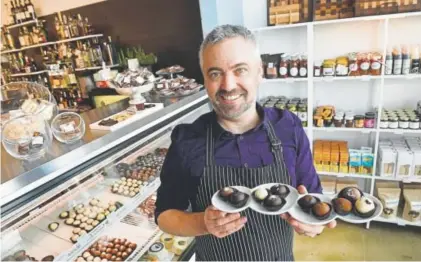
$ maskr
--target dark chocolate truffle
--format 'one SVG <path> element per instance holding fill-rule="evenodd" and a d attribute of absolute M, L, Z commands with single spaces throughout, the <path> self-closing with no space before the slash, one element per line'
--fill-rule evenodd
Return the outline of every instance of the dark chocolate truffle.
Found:
<path fill-rule="evenodd" d="M 272 211 L 277 211 L 281 209 L 285 204 L 286 203 L 285 199 L 284 199 L 278 195 L 270 195 L 263 201 L 263 205 L 267 210 Z"/>
<path fill-rule="evenodd" d="M 356 187 L 347 187 L 343 189 L 342 189 L 338 195 L 339 198 L 345 198 L 354 203 L 363 196 L 363 192 L 359 189 Z"/>
<path fill-rule="evenodd" d="M 234 207 L 239 208 L 243 207 L 246 203 L 249 197 L 248 195 L 242 192 L 237 191 L 232 193 L 229 196 L 229 203 L 234 206 Z"/>
<path fill-rule="evenodd" d="M 363 196 L 355 202 L 354 213 L 358 216 L 365 218 L 371 217 L 374 213 L 376 209 L 376 207 L 373 201 L 367 197 Z"/>
<path fill-rule="evenodd" d="M 224 201 L 228 201 L 231 194 L 232 194 L 237 191 L 234 188 L 230 187 L 225 187 L 223 188 L 219 191 L 219 195 L 222 200 Z"/>
<path fill-rule="evenodd" d="M 314 196 L 310 195 L 305 195 L 298 200 L 298 204 L 303 211 L 309 213 L 310 213 L 311 209 L 316 203 L 320 202 L 320 199 Z"/>
<path fill-rule="evenodd" d="M 352 202 L 345 198 L 336 198 L 332 200 L 332 204 L 334 209 L 336 213 L 343 216 L 347 215 L 351 212 L 353 207 Z"/>
<path fill-rule="evenodd" d="M 317 202 L 312 208 L 312 213 L 317 219 L 322 220 L 323 220 L 329 217 L 331 213 L 332 209 L 331 205 L 329 203 L 323 202 Z"/>
<path fill-rule="evenodd" d="M 54 260 L 54 256 L 50 255 L 48 256 L 47 256 L 41 259 L 43 260 L 40 261 L 53 261 Z"/>
<path fill-rule="evenodd" d="M 288 187 L 285 185 L 279 184 L 271 187 L 270 192 L 270 193 L 274 195 L 278 195 L 283 198 L 287 197 L 290 191 Z"/>

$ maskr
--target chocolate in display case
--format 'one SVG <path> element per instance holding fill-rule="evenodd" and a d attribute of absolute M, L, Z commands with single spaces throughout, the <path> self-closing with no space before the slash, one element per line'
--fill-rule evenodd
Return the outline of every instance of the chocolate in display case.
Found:
<path fill-rule="evenodd" d="M 93 133 L 88 129 L 80 144 L 67 144 L 54 141 L 52 147 L 58 155 L 55 159 L 49 155 L 32 162 L 14 159 L 2 149 L 2 161 L 11 165 L 2 165 L 2 183 L 0 187 L 2 213 L 1 218 L 1 232 L 2 260 L 19 261 L 23 260 L 42 261 L 98 261 L 106 259 L 110 261 L 138 260 L 148 252 L 148 256 L 160 256 L 160 252 L 153 243 L 160 241 L 161 232 L 155 223 L 154 213 L 155 193 L 160 184 L 160 170 L 171 142 L 170 138 L 171 130 L 178 124 L 192 122 L 202 114 L 210 111 L 204 90 L 191 96 L 175 101 L 149 117 L 136 121 L 122 129 L 105 134 Z M 192 241 L 174 237 L 174 243 L 169 252 L 173 252 L 173 259 L 184 256 L 184 250 L 190 250 Z M 120 109 L 119 105 L 110 105 L 97 110 L 90 115 L 81 115 L 88 124 L 91 119 L 87 116 L 96 115 L 96 119 L 103 117 L 105 109 L 110 116 Z"/>

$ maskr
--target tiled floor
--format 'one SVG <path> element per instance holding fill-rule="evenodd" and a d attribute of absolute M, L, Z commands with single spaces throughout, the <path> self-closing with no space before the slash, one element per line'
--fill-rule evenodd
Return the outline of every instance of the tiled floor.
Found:
<path fill-rule="evenodd" d="M 295 235 L 295 247 L 294 254 L 297 261 L 304 260 L 313 261 L 330 260 L 328 261 L 348 260 L 359 261 L 364 260 L 373 261 L 421 261 L 421 227 L 403 227 L 396 225 L 377 222 L 372 222 L 368 231 L 364 225 L 355 225 L 346 223 L 338 222 L 338 226 L 334 229 L 327 229 L 319 236 L 312 238 Z"/>

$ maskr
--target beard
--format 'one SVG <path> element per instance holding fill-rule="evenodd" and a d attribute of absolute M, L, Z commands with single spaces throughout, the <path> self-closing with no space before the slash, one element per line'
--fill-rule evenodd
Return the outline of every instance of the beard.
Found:
<path fill-rule="evenodd" d="M 220 114 L 220 116 L 226 119 L 235 119 L 239 118 L 242 114 L 252 107 L 253 103 L 247 101 L 248 96 L 247 92 L 242 92 L 236 89 L 229 92 L 224 90 L 221 90 L 216 93 L 215 99 L 212 103 L 214 108 L 216 112 Z M 240 100 L 235 104 L 225 104 L 220 101 L 221 96 L 235 96 L 238 95 L 242 95 L 236 100 Z"/>

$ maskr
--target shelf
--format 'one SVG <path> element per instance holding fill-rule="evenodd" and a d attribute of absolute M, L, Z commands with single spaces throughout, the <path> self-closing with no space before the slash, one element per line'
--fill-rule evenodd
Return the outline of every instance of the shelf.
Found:
<path fill-rule="evenodd" d="M 383 77 L 381 76 L 376 76 L 366 75 L 364 76 L 351 76 L 337 77 L 331 76 L 333 77 L 315 77 L 313 78 L 314 82 L 324 82 L 343 81 L 367 81 L 380 79 Z"/>
<path fill-rule="evenodd" d="M 378 180 L 395 181 L 402 181 L 404 183 L 421 183 L 421 178 L 415 178 L 411 177 L 407 178 L 398 178 L 394 177 L 380 176 L 375 176 L 375 179 Z"/>
<path fill-rule="evenodd" d="M 76 68 L 75 71 L 86 71 L 97 70 L 102 69 L 102 66 L 98 66 L 94 67 L 80 68 Z M 115 64 L 115 65 L 106 66 L 106 68 L 112 68 L 121 66 L 119 64 Z"/>
<path fill-rule="evenodd" d="M 158 178 L 147 186 L 142 188 L 141 192 L 129 201 L 115 212 L 111 213 L 103 223 L 101 223 L 90 232 L 85 235 L 69 250 L 60 254 L 56 261 L 73 261 L 76 257 L 80 255 L 109 230 L 109 227 L 122 219 L 135 209 L 144 201 L 156 191 L 160 185 L 160 179 Z"/>
<path fill-rule="evenodd" d="M 369 179 L 373 177 L 372 175 L 361 174 L 345 173 L 326 172 L 324 172 L 326 171 L 317 171 L 316 170 L 317 174 L 321 175 L 330 176 L 334 176 L 340 178 L 344 177 L 361 178 L 365 178 Z"/>
<path fill-rule="evenodd" d="M 289 24 L 282 25 L 278 25 L 263 27 L 258 28 L 250 30 L 253 32 L 257 32 L 266 31 L 282 29 L 292 28 L 301 27 L 305 27 L 312 22 L 307 22 L 303 23 Z"/>
<path fill-rule="evenodd" d="M 392 19 L 408 17 L 413 16 L 421 16 L 421 12 L 411 12 L 409 13 L 391 14 L 374 16 L 356 17 L 351 18 L 339 19 L 320 21 L 316 21 L 311 24 L 316 25 L 335 24 L 342 23 L 357 22 L 364 21 L 383 20 L 388 19 Z"/>
<path fill-rule="evenodd" d="M 382 133 L 386 133 L 403 134 L 421 134 L 421 129 L 379 129 L 379 132 Z"/>
<path fill-rule="evenodd" d="M 48 70 L 43 70 L 41 71 L 34 72 L 28 73 L 22 73 L 14 74 L 10 75 L 10 77 L 14 77 L 29 76 L 42 74 L 46 72 L 48 72 Z"/>
<path fill-rule="evenodd" d="M 142 256 L 148 251 L 152 244 L 158 241 L 159 241 L 160 237 L 163 232 L 157 226 L 157 228 L 154 232 L 147 240 L 143 245 L 139 245 L 139 247 L 135 250 L 131 256 L 126 259 L 126 261 L 139 261 Z"/>
<path fill-rule="evenodd" d="M 410 74 L 408 75 L 385 75 L 384 78 L 387 79 L 403 79 L 410 80 L 417 79 L 421 79 L 421 74 Z"/>
<path fill-rule="evenodd" d="M 15 28 L 24 26 L 37 23 L 38 21 L 36 18 L 35 20 L 27 21 L 22 23 L 10 25 L 7 25 L 6 28 L 11 29 L 11 28 Z"/>
<path fill-rule="evenodd" d="M 408 226 L 406 225 L 413 226 L 417 226 L 421 227 L 421 222 L 411 222 L 403 219 L 399 217 L 398 217 L 394 219 L 388 219 L 381 217 L 377 217 L 377 218 L 373 220 L 379 222 L 384 222 L 389 223 L 396 224 L 400 226 Z"/>
<path fill-rule="evenodd" d="M 307 78 L 284 78 L 268 79 L 264 78 L 266 79 L 263 79 L 263 83 L 288 83 L 301 82 L 305 82 L 309 79 Z"/>
<path fill-rule="evenodd" d="M 339 127 L 341 128 L 333 127 L 314 127 L 312 128 L 316 131 L 336 132 L 354 132 L 369 133 L 374 132 L 377 130 L 374 128 L 353 128 Z"/>
<path fill-rule="evenodd" d="M 104 35 L 102 34 L 93 34 L 95 35 L 91 35 L 73 38 L 56 41 L 53 41 L 40 44 L 23 47 L 22 47 L 18 49 L 7 50 L 2 52 L 2 54 L 4 54 L 22 51 L 27 49 L 31 49 L 33 48 L 46 46 L 51 45 L 68 42 L 76 41 L 93 38 L 97 37 L 101 37 Z"/>

